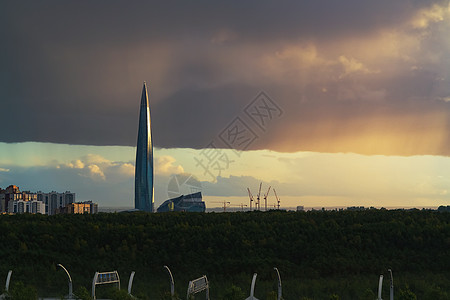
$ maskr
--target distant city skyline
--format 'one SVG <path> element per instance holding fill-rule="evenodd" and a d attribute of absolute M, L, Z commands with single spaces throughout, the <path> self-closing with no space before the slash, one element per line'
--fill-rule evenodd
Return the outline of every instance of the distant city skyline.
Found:
<path fill-rule="evenodd" d="M 40 190 L 35 191 L 25 190 L 20 190 L 20 186 L 12 184 L 4 188 L 0 187 L 0 213 L 22 213 L 26 212 L 53 215 L 66 207 L 70 204 L 75 203 L 75 193 L 69 191 L 61 192 L 52 191 L 47 193 Z"/>
<path fill-rule="evenodd" d="M 202 196 L 208 208 L 223 200 L 248 204 L 247 187 L 255 195 L 261 181 L 264 188 L 275 187 L 283 207 L 335 207 L 350 206 L 401 207 L 450 205 L 450 2 L 437 0 L 423 1 L 298 1 L 294 3 L 229 1 L 212 5 L 208 2 L 178 2 L 176 11 L 172 3 L 160 2 L 130 3 L 99 0 L 88 4 L 77 1 L 19 1 L 0 2 L 1 72 L 2 126 L 0 132 L 0 188 L 15 184 L 29 190 L 73 190 L 80 200 L 92 200 L 104 207 L 134 206 L 134 186 L 138 116 L 137 104 L 144 79 L 151 88 L 154 172 L 154 205 L 158 206 L 169 198 L 168 183 L 174 174 L 189 173 L 200 180 Z M 276 200 L 271 192 L 268 199 L 271 206 Z"/>

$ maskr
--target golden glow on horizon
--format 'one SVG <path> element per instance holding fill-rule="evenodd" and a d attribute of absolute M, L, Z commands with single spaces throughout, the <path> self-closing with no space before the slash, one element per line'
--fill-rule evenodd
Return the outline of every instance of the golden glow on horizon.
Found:
<path fill-rule="evenodd" d="M 380 207 L 403 206 L 433 206 L 450 204 L 450 157 L 434 156 L 387 156 L 377 155 L 371 156 L 355 154 L 306 152 L 286 153 L 264 150 L 243 152 L 239 158 L 232 149 L 223 150 L 233 161 L 214 183 L 196 164 L 194 158 L 203 150 L 185 149 L 156 149 L 155 151 L 155 202 L 157 206 L 167 199 L 167 184 L 171 174 L 186 172 L 195 176 L 204 183 L 202 190 L 206 200 L 217 199 L 236 199 L 243 202 L 247 197 L 246 190 L 247 186 L 255 193 L 260 181 L 264 181 L 263 187 L 270 185 L 276 188 L 284 206 L 292 206 L 302 205 L 310 207 L 333 206 L 352 206 L 359 205 Z M 2 160 L 0 166 L 0 186 L 12 184 L 25 185 L 21 182 L 10 182 L 8 178 L 15 178 L 17 170 L 40 172 L 57 179 L 65 186 L 79 186 L 89 190 L 108 189 L 129 190 L 129 199 L 133 199 L 134 166 L 129 162 L 134 160 L 135 153 L 133 147 L 87 147 L 64 145 L 54 145 L 56 152 L 66 154 L 58 158 L 59 162 L 55 162 L 51 144 L 27 143 L 12 145 L 0 144 L 0 152 L 3 158 L 19 146 L 27 148 L 20 151 L 33 153 L 33 148 L 46 147 L 47 151 L 40 154 L 39 161 L 48 163 L 43 166 L 29 164 L 25 167 L 20 161 L 12 163 Z"/>

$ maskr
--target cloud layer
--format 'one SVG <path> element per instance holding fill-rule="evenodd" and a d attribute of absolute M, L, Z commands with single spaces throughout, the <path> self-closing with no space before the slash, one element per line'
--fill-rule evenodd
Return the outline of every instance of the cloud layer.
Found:
<path fill-rule="evenodd" d="M 262 130 L 248 119 L 244 119 L 259 137 L 248 149 L 269 149 L 288 152 L 303 150 L 326 152 L 353 152 L 367 154 L 408 155 L 421 154 L 450 155 L 449 129 L 450 98 L 450 14 L 448 1 L 374 1 L 364 0 L 324 1 L 299 1 L 287 4 L 268 1 L 228 1 L 224 3 L 168 1 L 136 2 L 97 1 L 93 3 L 42 1 L 1 2 L 0 7 L 0 36 L 3 42 L 0 51 L 0 96 L 2 100 L 2 111 L 15 112 L 3 114 L 0 142 L 34 141 L 92 145 L 135 145 L 141 81 L 149 82 L 155 146 L 202 148 L 217 137 L 235 117 L 242 115 L 245 108 L 262 89 L 283 109 L 284 115 Z M 85 171 L 102 178 L 101 172 L 93 164 Z"/>
<path fill-rule="evenodd" d="M 227 171 L 214 182 L 208 181 L 208 177 L 202 175 L 202 170 L 189 162 L 189 157 L 179 160 L 165 153 L 155 158 L 155 206 L 157 207 L 168 198 L 201 190 L 208 207 L 220 206 L 217 201 L 230 201 L 233 205 L 248 204 L 247 187 L 256 197 L 261 181 L 262 187 L 261 195 L 265 194 L 269 186 L 276 189 L 284 207 L 293 207 L 297 205 L 314 206 L 341 206 L 352 205 L 379 206 L 434 206 L 448 203 L 448 196 L 450 189 L 450 158 L 438 156 L 416 156 L 412 157 L 384 156 L 369 156 L 353 154 L 307 153 L 288 154 L 264 151 L 253 152 L 236 159 Z M 48 192 L 54 190 L 62 192 L 68 190 L 76 193 L 77 201 L 90 200 L 99 203 L 101 207 L 134 207 L 134 164 L 124 161 L 111 161 L 100 155 L 88 154 L 68 162 L 58 162 L 35 166 L 3 165 L 0 169 L 0 187 L 4 188 L 11 184 L 18 185 L 22 190 L 41 191 Z M 192 174 L 201 184 L 183 185 L 183 178 L 187 178 Z M 276 201 L 272 190 L 268 196 L 270 207 Z M 170 182 L 177 173 L 176 189 Z M 196 156 L 202 150 L 196 150 Z M 245 159 L 252 155 L 253 159 Z"/>

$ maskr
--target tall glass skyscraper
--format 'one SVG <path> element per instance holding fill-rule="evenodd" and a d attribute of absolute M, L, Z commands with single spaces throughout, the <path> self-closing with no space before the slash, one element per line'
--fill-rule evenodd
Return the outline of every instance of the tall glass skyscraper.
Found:
<path fill-rule="evenodd" d="M 154 190 L 153 183 L 153 148 L 151 130 L 151 123 L 149 103 L 146 83 L 144 82 L 143 87 L 140 108 L 139 124 L 136 154 L 135 175 L 135 208 L 142 211 L 153 212 L 154 206 L 154 199 L 153 195 Z"/>

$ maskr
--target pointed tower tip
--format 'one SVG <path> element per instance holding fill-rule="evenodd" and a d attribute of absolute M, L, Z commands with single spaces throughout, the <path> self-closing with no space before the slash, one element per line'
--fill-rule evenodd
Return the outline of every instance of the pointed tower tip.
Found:
<path fill-rule="evenodd" d="M 143 90 L 147 91 L 148 87 L 147 89 L 147 85 L 146 81 L 143 81 Z"/>

